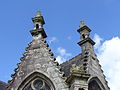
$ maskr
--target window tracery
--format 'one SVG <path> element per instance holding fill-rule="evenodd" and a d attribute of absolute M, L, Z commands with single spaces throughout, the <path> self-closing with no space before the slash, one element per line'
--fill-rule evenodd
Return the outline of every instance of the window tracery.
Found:
<path fill-rule="evenodd" d="M 51 90 L 51 88 L 49 84 L 44 80 L 39 78 L 36 79 L 31 82 L 31 83 L 26 86 L 24 90 Z"/>

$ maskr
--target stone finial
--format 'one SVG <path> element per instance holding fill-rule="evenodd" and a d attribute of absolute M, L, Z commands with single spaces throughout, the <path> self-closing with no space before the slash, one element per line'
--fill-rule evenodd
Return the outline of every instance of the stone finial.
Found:
<path fill-rule="evenodd" d="M 41 16 L 41 12 L 39 11 L 38 10 L 35 16 L 36 17 L 37 17 Z"/>
<path fill-rule="evenodd" d="M 84 20 L 80 21 L 81 23 L 80 28 L 84 26 L 85 26 Z"/>
<path fill-rule="evenodd" d="M 34 15 L 36 16 L 32 18 L 32 21 L 36 24 L 35 22 L 41 22 L 43 26 L 44 23 L 45 25 L 45 22 L 43 16 L 42 16 L 40 11 L 37 11 L 36 15 Z M 35 26 L 36 26 L 36 25 L 35 24 Z"/>
<path fill-rule="evenodd" d="M 37 11 L 37 13 L 36 14 L 35 17 L 32 18 L 32 20 L 34 24 L 34 29 L 33 30 L 30 30 L 31 35 L 32 34 L 32 36 L 36 37 L 36 38 L 34 38 L 35 40 L 36 38 L 38 39 L 38 38 L 46 38 L 47 36 L 44 30 L 43 26 L 45 23 L 43 16 L 41 15 L 40 11 Z M 36 36 L 37 36 L 37 37 Z M 39 37 L 38 36 L 39 36 Z"/>

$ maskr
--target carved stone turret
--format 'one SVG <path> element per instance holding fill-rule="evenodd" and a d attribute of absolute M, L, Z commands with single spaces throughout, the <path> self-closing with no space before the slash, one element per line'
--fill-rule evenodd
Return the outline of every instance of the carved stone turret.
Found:
<path fill-rule="evenodd" d="M 47 36 L 44 30 L 43 26 L 45 23 L 44 19 L 39 10 L 33 19 L 32 17 L 32 20 L 34 24 L 34 29 L 30 31 L 30 32 L 34 39 L 37 38 L 46 38 Z"/>
<path fill-rule="evenodd" d="M 84 23 L 84 21 L 81 21 L 81 23 L 80 27 L 77 31 L 80 33 L 80 37 L 81 41 L 77 43 L 81 46 L 82 52 L 87 51 L 92 51 L 90 52 L 94 53 L 93 46 L 95 43 L 90 37 L 90 32 L 92 31 L 88 28 L 90 27 L 87 27 Z"/>
<path fill-rule="evenodd" d="M 102 88 L 99 90 L 109 90 L 109 88 L 105 79 L 105 77 L 103 73 L 103 70 L 101 69 L 101 65 L 100 65 L 96 55 L 94 51 L 94 47 L 93 47 L 95 44 L 95 42 L 91 39 L 90 34 L 91 31 L 89 27 L 84 24 L 84 21 L 81 21 L 81 24 L 79 29 L 77 30 L 80 34 L 80 40 L 81 38 L 80 42 L 77 43 L 81 46 L 82 52 L 82 58 L 81 60 L 83 63 L 84 68 L 87 74 L 90 74 L 90 78 L 88 79 L 88 83 L 92 81 L 89 80 L 94 77 L 98 78 L 102 83 L 100 88 Z M 89 84 L 89 88 L 91 88 L 91 87 Z M 103 83 L 103 88 L 102 86 Z M 89 89 L 91 90 L 93 89 Z"/>

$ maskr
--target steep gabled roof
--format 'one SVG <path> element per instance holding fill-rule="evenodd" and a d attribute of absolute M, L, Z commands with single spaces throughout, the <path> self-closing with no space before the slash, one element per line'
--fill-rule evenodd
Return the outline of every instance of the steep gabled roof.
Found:
<path fill-rule="evenodd" d="M 8 90 L 6 89 L 7 85 L 5 82 L 1 81 L 0 82 L 0 90 Z"/>
<path fill-rule="evenodd" d="M 81 61 L 82 55 L 83 54 L 80 54 L 76 56 L 69 60 L 65 62 L 60 65 L 61 67 L 61 71 L 63 71 L 65 75 L 65 77 L 69 76 L 70 72 L 70 70 L 73 64 L 78 65 L 76 66 L 84 64 L 83 63 L 82 59 Z"/>

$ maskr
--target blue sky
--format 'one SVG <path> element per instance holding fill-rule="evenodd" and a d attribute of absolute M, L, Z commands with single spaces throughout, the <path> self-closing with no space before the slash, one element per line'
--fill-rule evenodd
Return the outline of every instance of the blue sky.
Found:
<path fill-rule="evenodd" d="M 87 26 L 88 26 L 92 29 L 91 36 L 93 38 L 95 38 L 95 34 L 98 35 L 97 41 L 98 40 L 103 45 L 106 40 L 110 41 L 111 40 L 115 38 L 113 37 L 120 37 L 120 7 L 120 0 L 1 0 L 0 3 L 0 33 L 0 42 L 1 40 L 0 48 L 1 52 L 0 53 L 0 80 L 7 82 L 10 78 L 10 74 L 12 74 L 15 67 L 18 67 L 15 65 L 19 62 L 20 62 L 19 58 L 22 57 L 22 53 L 24 52 L 27 45 L 32 39 L 31 34 L 30 36 L 29 30 L 33 29 L 33 23 L 31 19 L 35 14 L 38 10 L 40 10 L 44 18 L 46 23 L 44 26 L 44 28 L 48 36 L 47 40 L 50 46 L 50 47 L 55 54 L 56 57 L 66 57 L 65 59 L 63 58 L 63 60 L 69 59 L 74 56 L 80 53 L 81 53 L 80 47 L 76 43 L 80 41 L 79 37 L 80 37 L 78 33 L 77 32 L 78 27 L 79 29 L 80 21 L 84 20 Z M 66 55 L 61 55 L 60 49 L 62 49 L 65 54 Z M 98 53 L 100 53 L 99 50 Z"/>

